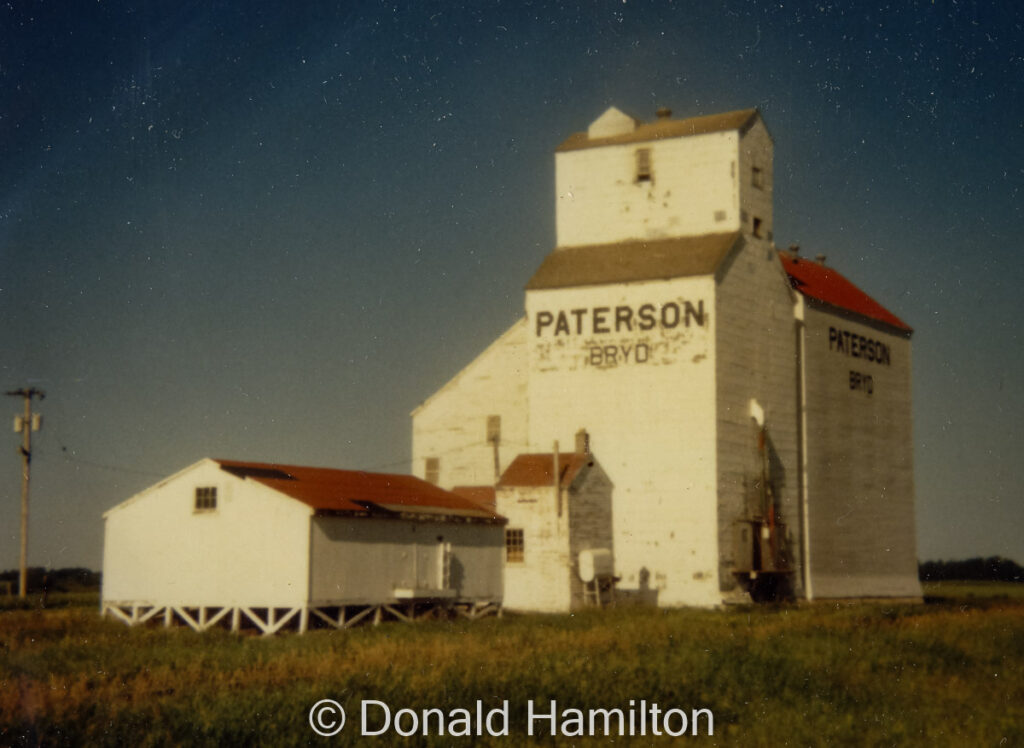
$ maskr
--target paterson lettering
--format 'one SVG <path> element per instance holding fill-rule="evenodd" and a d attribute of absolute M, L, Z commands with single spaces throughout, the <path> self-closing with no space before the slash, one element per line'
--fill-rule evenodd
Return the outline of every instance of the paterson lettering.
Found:
<path fill-rule="evenodd" d="M 657 327 L 668 329 L 696 326 L 705 327 L 706 315 L 704 301 L 700 300 L 695 303 L 683 300 L 666 302 L 659 305 L 644 303 L 637 307 L 627 305 L 594 307 L 552 311 L 540 309 L 535 316 L 535 336 L 540 337 L 546 335 L 554 337 L 565 335 L 594 335 L 651 330 Z"/>
<path fill-rule="evenodd" d="M 859 358 L 891 367 L 891 358 L 890 347 L 885 343 L 845 330 L 829 327 L 829 349 L 854 358 Z"/>

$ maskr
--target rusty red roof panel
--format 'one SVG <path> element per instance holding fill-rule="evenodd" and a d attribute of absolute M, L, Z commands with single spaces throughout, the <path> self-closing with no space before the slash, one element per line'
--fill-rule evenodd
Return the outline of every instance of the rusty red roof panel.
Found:
<path fill-rule="evenodd" d="M 274 463 L 258 463 L 217 459 L 217 463 L 227 472 L 242 478 L 256 481 L 320 511 L 364 512 L 373 507 L 381 507 L 388 511 L 412 512 L 482 519 L 500 519 L 495 513 L 474 502 L 413 476 L 290 465 Z"/>
<path fill-rule="evenodd" d="M 907 333 L 911 333 L 913 329 L 835 270 L 816 261 L 811 261 L 791 252 L 780 251 L 779 255 L 792 286 L 805 296 L 820 302 L 854 313 L 885 324 Z"/>
<path fill-rule="evenodd" d="M 519 454 L 502 475 L 497 485 L 499 488 L 512 486 L 529 487 L 550 486 L 554 485 L 553 473 L 554 469 L 554 453 L 543 453 L 539 454 Z M 584 467 L 594 464 L 592 455 L 577 453 L 559 453 L 560 486 L 568 487 Z"/>
<path fill-rule="evenodd" d="M 456 486 L 451 489 L 451 492 L 463 498 L 473 502 L 486 509 L 494 510 L 496 503 L 495 488 L 492 486 Z"/>

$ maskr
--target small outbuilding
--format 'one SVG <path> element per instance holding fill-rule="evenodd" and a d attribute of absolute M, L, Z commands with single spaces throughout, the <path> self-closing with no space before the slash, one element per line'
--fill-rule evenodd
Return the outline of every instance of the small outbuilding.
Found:
<path fill-rule="evenodd" d="M 582 451 L 572 453 L 519 454 L 504 472 L 496 486 L 496 509 L 509 520 L 505 532 L 505 605 L 512 610 L 539 612 L 566 612 L 588 605 L 610 601 L 613 583 L 612 484 L 592 454 Z"/>
<path fill-rule="evenodd" d="M 289 626 L 304 631 L 315 624 L 342 628 L 367 619 L 396 618 L 406 620 L 444 609 L 475 617 L 499 610 L 502 599 L 502 560 L 504 520 L 491 509 L 411 476 L 275 464 L 203 459 L 105 512 L 102 612 L 132 624 L 162 619 L 167 626 L 180 621 L 200 631 L 215 625 L 229 625 L 233 631 L 250 625 L 269 635 Z"/>

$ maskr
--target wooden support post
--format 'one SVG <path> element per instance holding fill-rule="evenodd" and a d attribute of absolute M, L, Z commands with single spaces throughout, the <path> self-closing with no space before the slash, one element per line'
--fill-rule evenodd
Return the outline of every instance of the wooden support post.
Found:
<path fill-rule="evenodd" d="M 379 608 L 372 606 L 367 606 L 362 610 L 346 620 L 342 627 L 346 628 L 350 628 L 360 621 L 374 613 L 379 615 Z"/>
<path fill-rule="evenodd" d="M 240 624 L 241 612 L 239 607 L 232 608 L 231 631 L 235 633 L 239 632 L 240 628 Z"/>
<path fill-rule="evenodd" d="M 267 627 L 261 618 L 249 607 L 242 607 L 242 611 L 246 616 L 253 623 L 265 634 L 267 630 Z"/>
<path fill-rule="evenodd" d="M 271 635 L 275 634 L 282 629 L 294 618 L 298 615 L 300 608 L 294 608 L 290 609 L 286 609 L 286 612 L 273 624 L 268 626 L 265 635 Z"/>
<path fill-rule="evenodd" d="M 308 628 L 309 616 L 309 610 L 307 606 L 303 606 L 300 610 L 299 617 L 298 632 L 301 634 L 306 632 Z"/>
<path fill-rule="evenodd" d="M 223 607 L 210 618 L 206 619 L 204 630 L 207 630 L 218 624 L 221 620 L 227 616 L 231 609 L 227 607 Z"/>
<path fill-rule="evenodd" d="M 554 489 L 554 495 L 556 506 L 557 515 L 560 519 L 562 515 L 562 503 L 561 496 L 559 456 L 559 442 L 555 439 L 553 447 L 553 469 L 554 477 L 553 481 Z"/>
<path fill-rule="evenodd" d="M 159 606 L 154 606 L 140 616 L 138 620 L 139 623 L 144 623 L 148 621 L 153 618 L 161 612 L 162 608 Z"/>
<path fill-rule="evenodd" d="M 120 606 L 116 605 L 107 605 L 107 610 L 124 623 L 128 625 L 132 625 L 131 617 L 122 610 Z"/>

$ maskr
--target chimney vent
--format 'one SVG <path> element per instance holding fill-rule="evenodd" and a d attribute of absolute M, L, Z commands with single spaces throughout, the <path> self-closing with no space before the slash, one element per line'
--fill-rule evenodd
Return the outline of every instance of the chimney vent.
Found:
<path fill-rule="evenodd" d="M 575 436 L 575 452 L 578 454 L 590 454 L 590 436 L 586 429 L 580 429 Z"/>
<path fill-rule="evenodd" d="M 671 119 L 672 114 L 672 110 L 666 107 L 659 107 L 656 111 L 656 115 L 659 120 Z"/>
<path fill-rule="evenodd" d="M 818 263 L 824 266 L 825 264 L 826 259 L 826 255 L 824 254 L 818 254 L 815 259 L 816 259 Z"/>
<path fill-rule="evenodd" d="M 789 250 L 793 255 L 798 255 L 800 250 L 800 245 L 795 243 L 789 245 Z"/>

